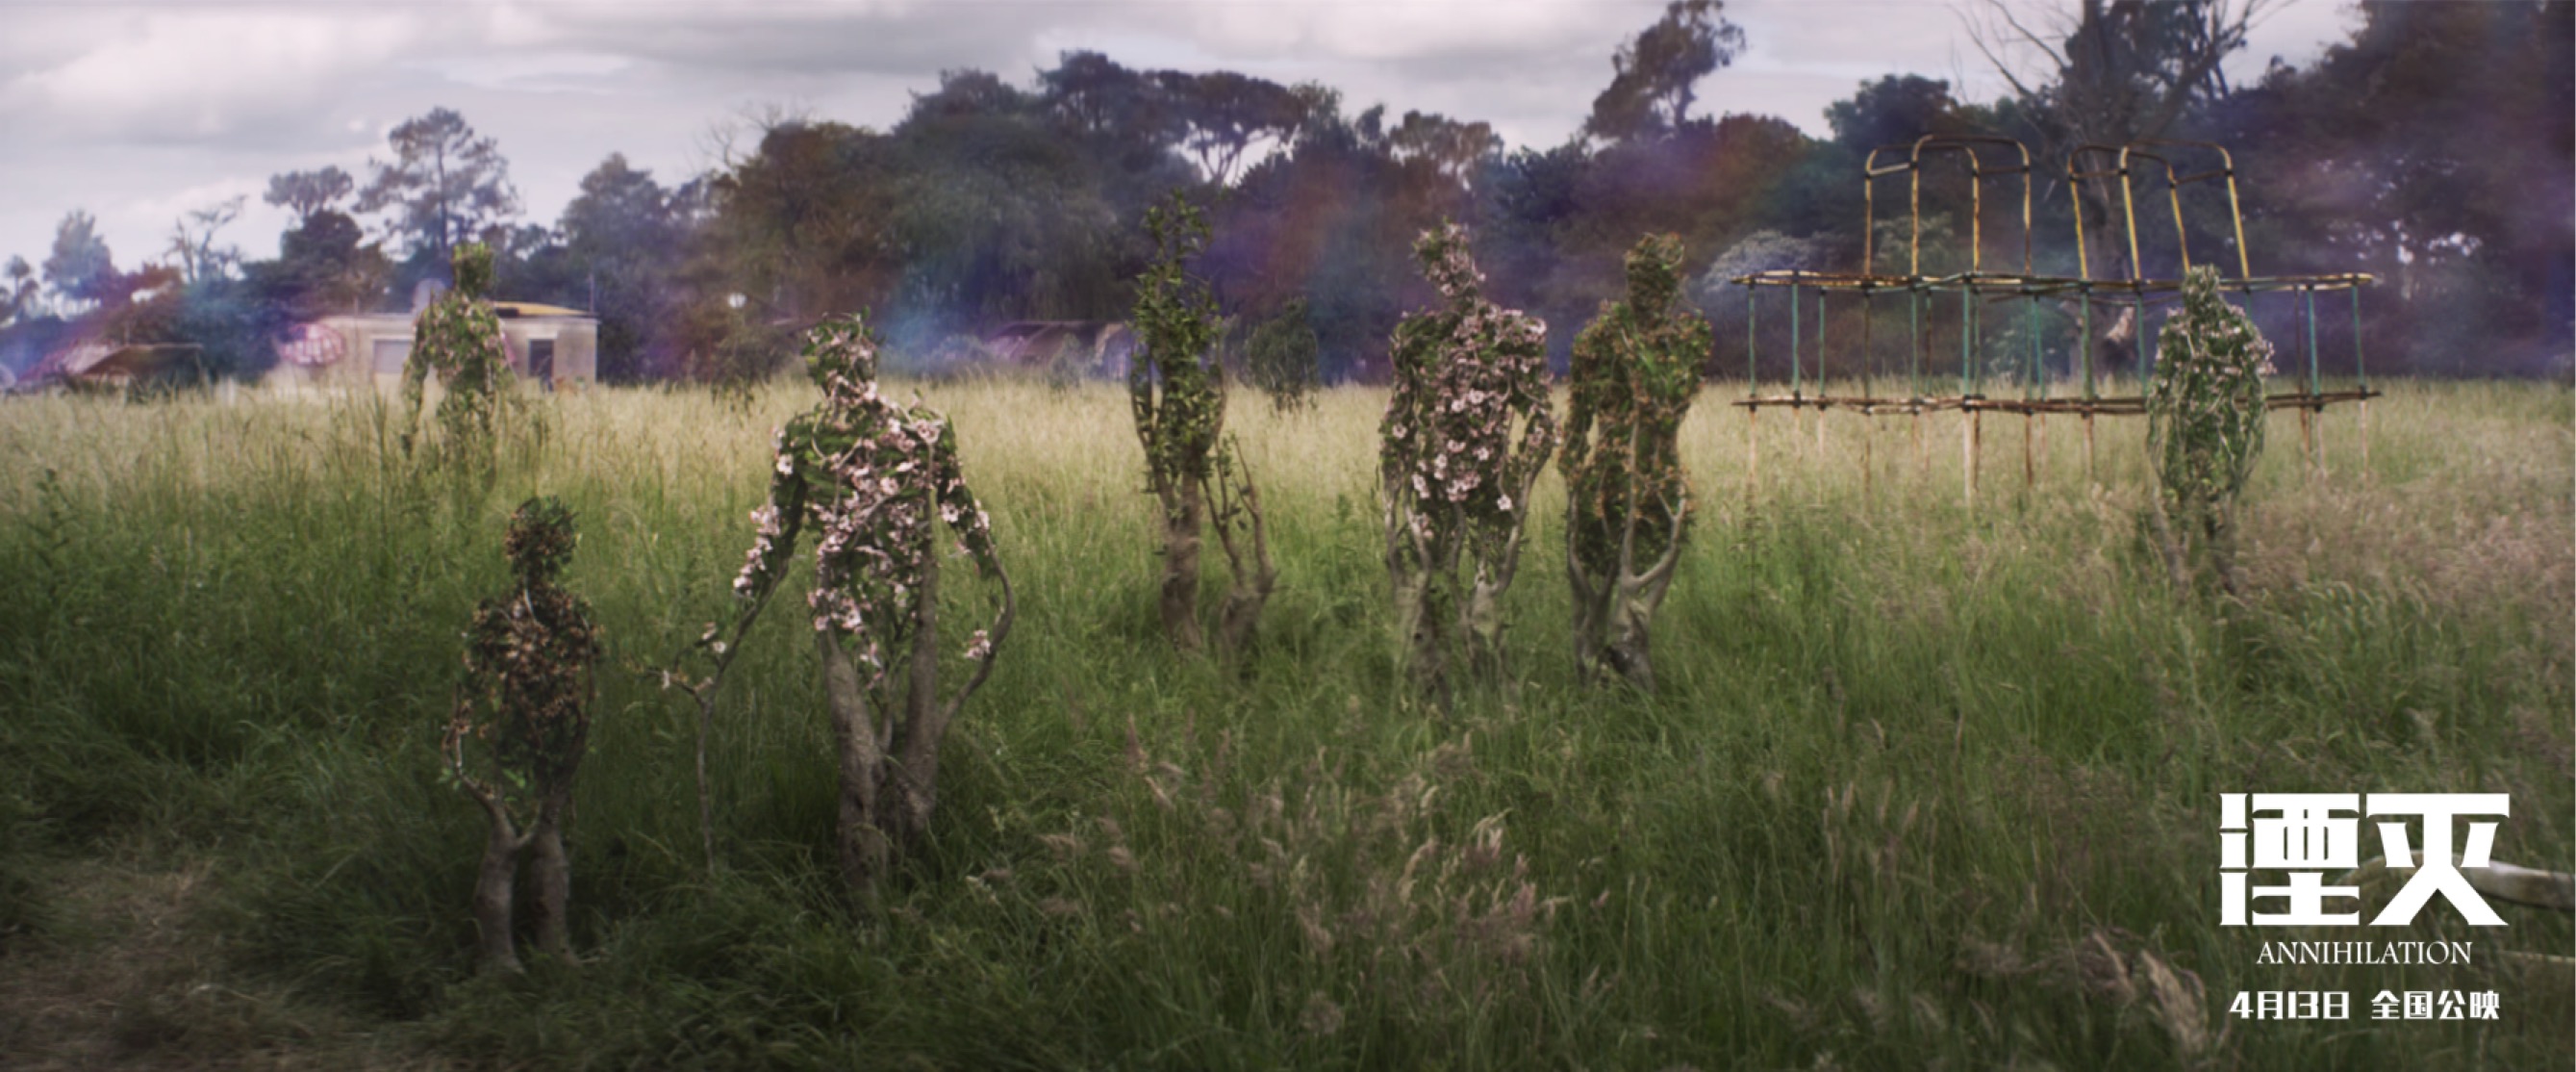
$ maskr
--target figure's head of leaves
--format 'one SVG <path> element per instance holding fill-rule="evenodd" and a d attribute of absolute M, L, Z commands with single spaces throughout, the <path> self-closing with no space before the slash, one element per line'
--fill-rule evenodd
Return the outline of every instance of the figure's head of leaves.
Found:
<path fill-rule="evenodd" d="M 1629 302 L 1638 315 L 1651 316 L 1668 307 L 1679 290 L 1682 271 L 1683 246 L 1678 234 L 1663 233 L 1646 235 L 1625 256 L 1625 269 L 1629 292 Z"/>
<path fill-rule="evenodd" d="M 879 341 L 861 312 L 825 319 L 807 332 L 803 354 L 809 376 L 830 396 L 858 391 L 877 379 Z"/>
<path fill-rule="evenodd" d="M 1426 276 L 1438 289 L 1444 298 L 1455 304 L 1470 304 L 1478 298 L 1484 277 L 1475 264 L 1468 243 L 1466 227 L 1445 219 L 1438 227 L 1425 231 L 1416 241 L 1415 254 Z"/>
<path fill-rule="evenodd" d="M 457 245 L 452 251 L 451 262 L 455 293 L 469 299 L 487 297 L 491 291 L 495 276 L 494 253 L 488 245 L 476 241 Z"/>
<path fill-rule="evenodd" d="M 513 512 L 505 533 L 504 551 L 512 563 L 514 572 L 526 580 L 550 580 L 569 560 L 578 541 L 573 512 L 556 497 L 530 497 Z"/>
<path fill-rule="evenodd" d="M 1148 231 L 1156 247 L 1159 260 L 1175 264 L 1202 251 L 1210 238 L 1211 231 L 1204 212 L 1190 202 L 1175 188 L 1162 204 L 1148 207 L 1145 218 Z"/>

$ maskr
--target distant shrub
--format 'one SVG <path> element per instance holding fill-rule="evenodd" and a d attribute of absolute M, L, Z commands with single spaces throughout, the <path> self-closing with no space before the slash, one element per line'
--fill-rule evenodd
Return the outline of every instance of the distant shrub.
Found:
<path fill-rule="evenodd" d="M 1280 314 L 1256 327 L 1246 347 L 1244 367 L 1247 379 L 1270 399 L 1274 408 L 1282 412 L 1313 407 L 1315 392 L 1321 387 L 1320 343 L 1309 318 L 1307 302 L 1301 298 L 1290 301 Z"/>

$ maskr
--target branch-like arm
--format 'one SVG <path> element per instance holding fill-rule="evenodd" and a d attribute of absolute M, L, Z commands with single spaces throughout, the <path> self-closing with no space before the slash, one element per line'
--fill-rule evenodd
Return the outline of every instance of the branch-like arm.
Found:
<path fill-rule="evenodd" d="M 937 729 L 942 731 L 989 675 L 993 661 L 1013 625 L 1016 609 L 1014 591 L 992 537 L 990 519 L 962 478 L 952 429 L 943 427 L 933 451 L 933 473 L 941 519 L 956 533 L 981 577 L 999 584 L 1000 606 L 992 626 L 970 648 L 967 657 L 977 665 L 962 688 L 941 707 Z"/>
<path fill-rule="evenodd" d="M 1140 350 L 1130 360 L 1128 384 L 1134 428 L 1146 457 L 1149 476 L 1155 483 L 1154 492 L 1162 494 L 1159 463 L 1160 455 L 1158 429 L 1155 422 L 1156 404 L 1154 375 L 1156 359 L 1151 350 Z"/>
<path fill-rule="evenodd" d="M 1655 600 L 1659 605 L 1662 587 L 1668 583 L 1682 549 L 1684 532 L 1688 521 L 1690 504 L 1686 493 L 1677 501 L 1665 500 L 1670 519 L 1665 548 L 1656 562 L 1638 577 L 1640 586 L 1656 593 Z"/>
<path fill-rule="evenodd" d="M 808 499 L 818 460 L 808 456 L 802 420 L 779 432 L 768 501 L 753 516 L 759 527 L 756 541 L 734 583 L 734 595 L 743 604 L 727 640 L 719 641 L 711 634 L 701 638 L 700 643 L 713 645 L 719 675 L 789 569 L 808 510 Z"/>
<path fill-rule="evenodd" d="M 1010 578 L 996 558 L 987 563 L 978 563 L 987 568 L 987 575 L 1000 586 L 1000 607 L 982 646 L 985 650 L 965 684 L 943 707 L 941 716 L 942 726 L 953 720 L 968 698 L 981 687 L 990 674 L 994 659 L 1011 630 L 1015 619 L 1015 598 Z"/>
<path fill-rule="evenodd" d="M 397 437 L 401 449 L 408 455 L 414 444 L 418 429 L 420 412 L 424 403 L 424 383 L 432 370 L 428 357 L 430 350 L 417 344 L 429 314 L 425 310 L 414 326 L 416 344 L 408 351 L 401 373 L 402 381 L 400 400 L 401 425 Z"/>
<path fill-rule="evenodd" d="M 470 685 L 460 685 L 454 712 L 442 742 L 442 751 L 452 773 L 462 788 L 488 811 L 498 807 L 498 793 L 468 771 L 464 756 L 464 738 L 469 735 L 476 699 Z M 469 654 L 469 680 L 478 677 Z"/>

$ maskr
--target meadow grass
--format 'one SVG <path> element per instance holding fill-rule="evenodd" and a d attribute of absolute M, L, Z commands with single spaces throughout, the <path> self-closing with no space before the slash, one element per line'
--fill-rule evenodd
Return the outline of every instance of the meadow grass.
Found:
<path fill-rule="evenodd" d="M 2077 419 L 2049 419 L 2025 487 L 2021 420 L 1987 417 L 1977 501 L 1965 501 L 1960 417 L 1748 416 L 1712 384 L 1683 430 L 1700 519 L 1656 633 L 1656 695 L 1584 688 L 1569 653 L 1560 485 L 1549 476 L 1511 610 L 1513 687 L 1469 692 L 1446 714 L 1414 701 L 1394 663 L 1373 485 L 1381 391 L 1342 387 L 1287 415 L 1240 397 L 1231 416 L 1266 499 L 1282 578 L 1254 654 L 1237 669 L 1170 653 L 1155 618 L 1152 510 L 1121 392 L 987 381 L 901 385 L 949 414 L 1019 590 L 1020 623 L 948 749 L 935 834 L 870 910 L 843 901 L 831 865 L 832 753 L 808 624 L 784 599 L 753 634 L 724 694 L 713 752 L 721 865 L 699 859 L 690 704 L 635 674 L 604 668 L 573 834 L 577 968 L 541 963 L 525 980 L 474 980 L 468 898 L 483 827 L 473 806 L 439 781 L 436 751 L 470 607 L 505 583 L 500 524 L 526 494 L 563 496 L 584 533 L 565 583 L 591 600 L 620 664 L 662 662 L 723 615 L 765 482 L 769 431 L 813 396 L 777 385 L 741 408 L 692 392 L 608 391 L 543 399 L 491 487 L 413 473 L 390 444 L 387 408 L 374 397 L 0 403 L 0 923 L 6 941 L 45 942 L 53 876 L 99 855 L 207 865 L 222 894 L 215 922 L 237 967 L 466 1064 L 622 1067 L 2543 1068 L 2570 1061 L 2566 979 L 2520 972 L 2503 951 L 2571 951 L 2566 917 L 2507 907 L 2508 931 L 2469 933 L 2437 905 L 2407 937 L 2474 938 L 2471 968 L 2288 969 L 2255 962 L 2263 938 L 2374 938 L 2218 927 L 2217 793 L 2278 791 L 2510 792 L 2498 858 L 2566 871 L 2574 864 L 2569 713 L 2576 703 L 2576 409 L 2563 385 L 2400 383 L 2371 408 L 2367 468 L 2355 410 L 2324 416 L 2324 473 L 2306 469 L 2295 414 L 2279 413 L 2244 516 L 2248 595 L 2227 604 L 2169 590 L 2140 525 L 2147 476 L 2140 419 L 2101 419 L 2089 476 Z M 2498 990 L 2501 1021 L 2370 1023 L 2377 989 Z M 2358 990 L 2350 1023 L 2242 1023 L 2224 1012 L 2238 990 Z"/>

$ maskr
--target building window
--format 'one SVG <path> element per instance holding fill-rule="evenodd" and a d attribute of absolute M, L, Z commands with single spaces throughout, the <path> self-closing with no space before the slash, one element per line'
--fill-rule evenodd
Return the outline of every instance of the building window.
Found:
<path fill-rule="evenodd" d="M 400 375 L 412 348 L 413 340 L 409 338 L 376 338 L 372 344 L 372 368 L 378 374 Z"/>

